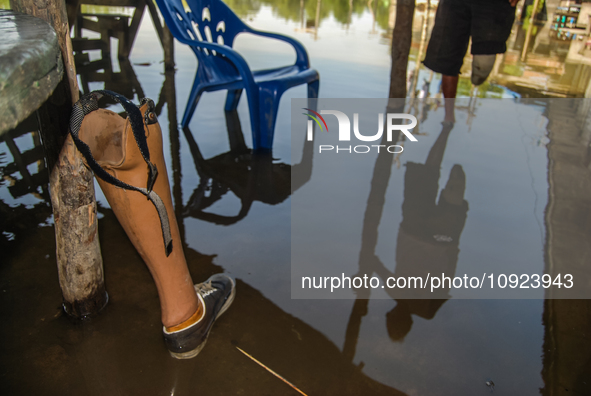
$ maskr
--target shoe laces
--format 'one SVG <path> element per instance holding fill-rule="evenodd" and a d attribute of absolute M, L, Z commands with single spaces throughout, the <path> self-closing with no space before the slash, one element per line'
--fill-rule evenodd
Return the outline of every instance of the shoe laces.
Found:
<path fill-rule="evenodd" d="M 218 290 L 213 286 L 211 281 L 208 281 L 198 285 L 198 290 L 202 297 L 204 298 L 209 295 L 212 294 Z"/>

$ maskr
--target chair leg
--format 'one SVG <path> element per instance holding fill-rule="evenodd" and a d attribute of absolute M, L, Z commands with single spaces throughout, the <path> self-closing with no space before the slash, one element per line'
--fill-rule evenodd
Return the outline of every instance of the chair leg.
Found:
<path fill-rule="evenodd" d="M 319 79 L 315 80 L 315 81 L 308 83 L 308 98 L 310 99 L 314 99 L 318 98 L 319 86 Z"/>
<path fill-rule="evenodd" d="M 201 95 L 203 91 L 203 87 L 199 83 L 198 77 L 196 76 L 190 95 L 188 99 L 186 107 L 181 124 L 183 128 L 188 125 L 193 115 L 196 108 Z"/>
<path fill-rule="evenodd" d="M 226 102 L 225 107 L 225 111 L 229 112 L 230 111 L 236 110 L 238 104 L 243 90 L 241 89 L 237 89 L 239 90 L 228 90 Z"/>
<path fill-rule="evenodd" d="M 282 92 L 275 87 L 273 89 L 266 87 L 261 87 L 259 90 L 259 113 L 260 127 L 257 134 L 253 133 L 253 149 L 268 151 L 272 150 L 274 131 L 277 115 L 277 111 L 279 106 L 279 102 Z"/>
<path fill-rule="evenodd" d="M 308 84 L 308 107 L 315 111 L 317 110 L 317 101 L 319 89 L 319 79 L 316 80 L 309 83 Z"/>
<path fill-rule="evenodd" d="M 253 149 L 259 149 L 259 142 L 258 135 L 260 130 L 259 107 L 259 95 L 258 91 L 246 89 L 246 94 L 248 102 L 250 122 L 251 126 L 251 130 L 253 145 Z"/>

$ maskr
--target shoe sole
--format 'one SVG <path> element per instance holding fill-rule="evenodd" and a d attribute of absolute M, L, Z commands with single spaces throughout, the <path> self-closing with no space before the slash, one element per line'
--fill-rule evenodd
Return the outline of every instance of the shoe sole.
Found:
<path fill-rule="evenodd" d="M 169 351 L 170 355 L 174 358 L 180 360 L 193 358 L 199 354 L 204 347 L 211 333 L 211 329 L 205 339 L 198 347 L 190 351 L 177 353 L 175 352 Z M 220 311 L 212 324 L 216 322 L 229 307 L 233 302 L 235 297 L 236 291 L 236 285 L 234 279 L 230 278 L 232 285 L 232 291 L 226 300 Z"/>

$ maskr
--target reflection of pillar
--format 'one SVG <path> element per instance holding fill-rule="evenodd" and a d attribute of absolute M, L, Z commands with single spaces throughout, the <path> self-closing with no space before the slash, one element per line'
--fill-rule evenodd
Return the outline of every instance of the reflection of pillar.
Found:
<path fill-rule="evenodd" d="M 300 0 L 300 29 L 303 31 L 305 27 L 305 0 Z"/>
<path fill-rule="evenodd" d="M 591 14 L 587 14 L 587 27 L 586 27 L 584 35 L 583 35 L 585 43 L 581 46 L 581 48 L 578 53 L 581 55 L 583 55 L 587 46 L 587 42 L 591 36 Z M 580 22 L 583 18 L 581 14 L 578 18 Z"/>
<path fill-rule="evenodd" d="M 166 24 L 163 28 L 163 44 L 164 58 L 165 70 L 174 70 L 175 65 L 174 58 L 174 38 L 171 33 Z M 173 80 L 174 82 L 174 77 Z"/>
<path fill-rule="evenodd" d="M 185 232 L 182 214 L 183 205 L 181 179 L 182 179 L 180 153 L 180 146 L 176 102 L 175 75 L 175 69 L 165 71 L 165 78 L 162 89 L 167 105 L 167 109 L 169 125 L 169 133 L 172 167 L 172 195 L 174 203 L 175 212 L 182 241 L 185 245 Z"/>
<path fill-rule="evenodd" d="M 359 258 L 359 273 L 355 276 L 371 276 L 376 268 L 382 266 L 378 264 L 379 260 L 375 254 L 378 238 L 378 231 L 384 207 L 386 193 L 391 173 L 391 169 L 394 155 L 382 149 L 378 155 L 374 169 L 363 222 L 361 248 Z M 361 325 L 362 317 L 366 315 L 370 290 L 361 288 L 358 292 L 349 320 L 346 331 L 343 353 L 347 361 L 353 361 L 355 354 L 357 342 Z M 385 133 L 380 144 L 387 144 L 387 137 Z M 403 112 L 401 107 L 395 110 L 389 108 L 388 111 L 395 112 Z M 393 136 L 395 142 L 399 138 Z"/>
<path fill-rule="evenodd" d="M 316 14 L 315 17 L 315 24 L 314 39 L 317 40 L 318 36 L 318 29 L 320 21 L 320 14 L 321 0 L 317 0 Z"/>
<path fill-rule="evenodd" d="M 591 254 L 591 223 L 589 219 L 589 194 L 591 183 L 589 164 L 591 160 L 587 136 L 576 125 L 588 126 L 589 112 L 587 100 L 575 99 L 551 99 L 547 106 L 547 132 L 551 143 L 546 146 L 548 150 L 548 201 L 545 212 L 546 239 L 545 244 L 545 273 L 550 275 L 553 281 L 560 274 L 572 274 L 574 279 L 579 285 L 590 284 L 589 258 Z M 546 290 L 543 318 L 544 328 L 543 363 L 542 376 L 545 386 L 540 392 L 543 396 L 563 395 L 568 388 L 568 394 L 591 394 L 591 341 L 588 336 L 591 325 L 591 300 L 552 299 L 555 292 L 561 292 L 554 287 Z"/>
<path fill-rule="evenodd" d="M 395 24 L 396 18 L 396 11 L 397 7 L 396 2 L 395 0 L 391 0 L 390 3 L 389 8 L 388 27 L 393 30 Z"/>
<path fill-rule="evenodd" d="M 532 32 L 539 3 L 539 0 L 534 0 L 530 21 L 526 35 L 521 57 L 522 62 L 526 60 L 527 51 L 531 37 Z"/>
<path fill-rule="evenodd" d="M 377 5 L 377 1 L 376 1 L 374 6 L 373 1 L 374 0 L 368 0 L 367 6 L 370 11 L 372 15 L 372 28 L 370 32 L 370 34 L 376 34 L 376 28 L 375 30 L 376 23 Z"/>
<path fill-rule="evenodd" d="M 430 1 L 428 1 L 426 11 L 423 17 L 421 36 L 419 50 L 416 58 L 415 65 L 415 71 L 413 76 L 413 80 L 410 89 L 410 98 L 414 100 L 416 93 L 416 89 L 418 80 L 419 72 L 421 65 L 421 60 L 425 47 L 427 36 L 428 24 L 430 9 Z"/>
<path fill-rule="evenodd" d="M 353 307 L 346 330 L 345 336 L 345 340 L 343 348 L 343 355 L 346 361 L 353 362 L 355 356 L 357 343 L 360 331 L 362 320 L 363 317 L 367 314 L 368 310 L 369 299 L 361 299 L 359 298 L 355 300 Z"/>
<path fill-rule="evenodd" d="M 489 77 L 489 81 L 492 81 L 499 73 L 500 68 L 504 61 L 506 53 L 498 55 L 497 55 L 493 69 Z"/>
<path fill-rule="evenodd" d="M 349 28 L 351 23 L 352 15 L 353 4 L 353 0 L 349 0 L 348 5 L 348 12 L 346 30 L 348 31 Z"/>

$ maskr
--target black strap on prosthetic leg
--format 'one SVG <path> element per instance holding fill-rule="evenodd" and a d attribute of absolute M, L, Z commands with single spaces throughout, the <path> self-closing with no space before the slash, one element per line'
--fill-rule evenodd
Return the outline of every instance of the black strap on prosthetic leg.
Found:
<path fill-rule="evenodd" d="M 118 187 L 139 192 L 147 197 L 154 205 L 158 213 L 160 220 L 166 255 L 168 257 L 172 251 L 172 240 L 168 216 L 165 205 L 162 200 L 152 189 L 158 174 L 157 166 L 150 161 L 150 155 L 144 129 L 144 122 L 149 123 L 145 121 L 138 107 L 120 94 L 106 90 L 98 90 L 81 97 L 79 101 L 74 105 L 70 120 L 70 132 L 76 146 L 86 159 L 87 163 L 96 175 L 106 182 Z M 99 108 L 98 101 L 103 96 L 108 96 L 121 104 L 127 114 L 137 146 L 148 167 L 147 188 L 132 186 L 118 179 L 106 171 L 94 158 L 88 145 L 78 138 L 81 125 L 85 116 Z M 142 99 L 142 104 L 150 100 Z"/>

